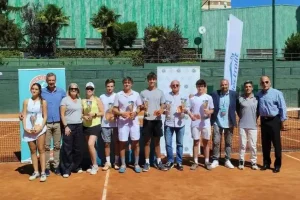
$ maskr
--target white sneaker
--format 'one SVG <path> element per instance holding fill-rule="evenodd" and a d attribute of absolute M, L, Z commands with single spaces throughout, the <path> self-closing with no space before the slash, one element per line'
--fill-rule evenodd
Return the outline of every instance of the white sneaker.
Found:
<path fill-rule="evenodd" d="M 244 162 L 245 161 L 241 160 L 240 159 L 238 169 L 243 170 L 244 168 Z"/>
<path fill-rule="evenodd" d="M 225 167 L 229 168 L 230 169 L 234 169 L 234 167 L 231 162 L 232 161 L 228 160 L 225 162 Z"/>
<path fill-rule="evenodd" d="M 40 180 L 40 182 L 45 182 L 47 178 L 47 177 L 45 173 L 41 173 Z"/>
<path fill-rule="evenodd" d="M 92 175 L 98 174 L 97 173 L 97 172 L 99 168 L 100 167 L 96 166 L 93 165 L 91 170 L 90 173 Z"/>
<path fill-rule="evenodd" d="M 252 167 L 250 167 L 254 170 L 258 170 L 260 168 L 256 165 L 258 164 L 252 164 Z"/>
<path fill-rule="evenodd" d="M 211 164 L 210 168 L 211 166 L 211 169 L 213 169 L 219 166 L 219 161 L 218 160 L 214 160 Z"/>
<path fill-rule="evenodd" d="M 29 178 L 30 181 L 37 179 L 39 176 L 40 178 L 40 176 L 39 172 L 34 172 Z"/>
<path fill-rule="evenodd" d="M 106 171 L 112 167 L 111 163 L 106 162 L 104 168 L 103 166 L 102 171 Z"/>
<path fill-rule="evenodd" d="M 68 178 L 69 176 L 69 174 L 63 174 L 64 179 L 65 178 Z"/>

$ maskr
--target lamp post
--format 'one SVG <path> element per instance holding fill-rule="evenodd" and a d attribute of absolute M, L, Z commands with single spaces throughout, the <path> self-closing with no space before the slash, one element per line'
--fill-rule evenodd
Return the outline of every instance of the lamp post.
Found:
<path fill-rule="evenodd" d="M 276 40 L 275 42 L 276 36 L 276 28 L 275 11 L 275 0 L 272 0 L 272 53 L 273 51 L 272 56 L 272 72 L 273 70 L 272 78 L 273 86 L 275 89 L 276 85 L 275 87 L 276 73 Z"/>

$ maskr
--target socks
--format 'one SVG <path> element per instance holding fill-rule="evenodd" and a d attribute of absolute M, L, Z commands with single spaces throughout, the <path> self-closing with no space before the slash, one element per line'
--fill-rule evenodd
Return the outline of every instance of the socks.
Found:
<path fill-rule="evenodd" d="M 205 158 L 205 164 L 208 164 L 209 162 L 209 158 Z"/>
<path fill-rule="evenodd" d="M 139 156 L 135 157 L 135 165 L 138 165 L 139 163 L 139 157 L 137 157 Z"/>
<path fill-rule="evenodd" d="M 119 162 L 119 156 L 115 156 L 115 164 L 118 164 Z"/>
<path fill-rule="evenodd" d="M 110 156 L 106 157 L 106 162 L 109 163 L 110 163 Z"/>
<path fill-rule="evenodd" d="M 121 164 L 124 166 L 126 166 L 125 160 L 125 156 L 124 158 L 121 158 Z"/>
<path fill-rule="evenodd" d="M 196 158 L 194 158 L 194 161 L 197 165 L 198 163 L 198 157 Z"/>
<path fill-rule="evenodd" d="M 150 164 L 149 158 L 144 160 L 146 160 L 146 163 Z"/>
<path fill-rule="evenodd" d="M 161 158 L 157 158 L 157 163 L 158 165 L 161 161 Z"/>

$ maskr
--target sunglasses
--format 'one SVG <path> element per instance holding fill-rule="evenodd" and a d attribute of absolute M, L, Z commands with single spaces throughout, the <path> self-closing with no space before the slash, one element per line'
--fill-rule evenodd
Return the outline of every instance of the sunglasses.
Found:
<path fill-rule="evenodd" d="M 261 84 L 269 84 L 269 81 L 261 81 Z"/>
<path fill-rule="evenodd" d="M 172 87 L 179 87 L 179 84 L 174 84 L 172 85 L 170 86 Z"/>
<path fill-rule="evenodd" d="M 78 91 L 78 88 L 70 88 L 70 91 Z"/>
<path fill-rule="evenodd" d="M 86 90 L 89 90 L 94 91 L 94 88 L 86 88 Z"/>

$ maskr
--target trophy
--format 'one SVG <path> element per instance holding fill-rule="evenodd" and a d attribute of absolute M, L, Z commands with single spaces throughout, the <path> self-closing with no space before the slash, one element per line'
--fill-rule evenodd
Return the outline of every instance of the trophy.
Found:
<path fill-rule="evenodd" d="M 205 109 L 209 108 L 208 107 L 208 100 L 204 100 L 203 103 L 204 110 Z M 207 119 L 208 117 L 208 115 L 204 113 L 204 118 Z"/>
<path fill-rule="evenodd" d="M 109 103 L 108 106 L 108 110 L 106 114 L 106 117 L 105 117 L 108 121 L 113 122 L 115 119 L 113 113 L 113 103 Z"/>
<path fill-rule="evenodd" d="M 167 100 L 165 104 L 165 107 L 166 119 L 170 119 L 170 114 L 171 106 L 172 102 Z"/>
<path fill-rule="evenodd" d="M 186 105 L 187 99 L 183 98 L 181 98 L 181 118 L 184 118 L 185 116 Z"/>
<path fill-rule="evenodd" d="M 86 102 L 88 113 L 91 112 L 91 108 L 92 102 L 91 100 L 86 100 Z"/>
<path fill-rule="evenodd" d="M 35 130 L 35 125 L 37 118 L 37 113 L 31 113 L 30 120 L 32 127 L 31 129 L 32 131 Z"/>
<path fill-rule="evenodd" d="M 145 117 L 149 117 L 150 115 L 148 112 L 148 108 L 149 102 L 148 98 L 144 98 L 143 100 L 145 108 Z"/>
<path fill-rule="evenodd" d="M 133 101 L 129 101 L 128 104 L 128 108 L 130 113 L 134 112 L 133 111 L 134 106 L 134 102 Z M 129 118 L 133 120 L 135 118 L 131 117 Z"/>

